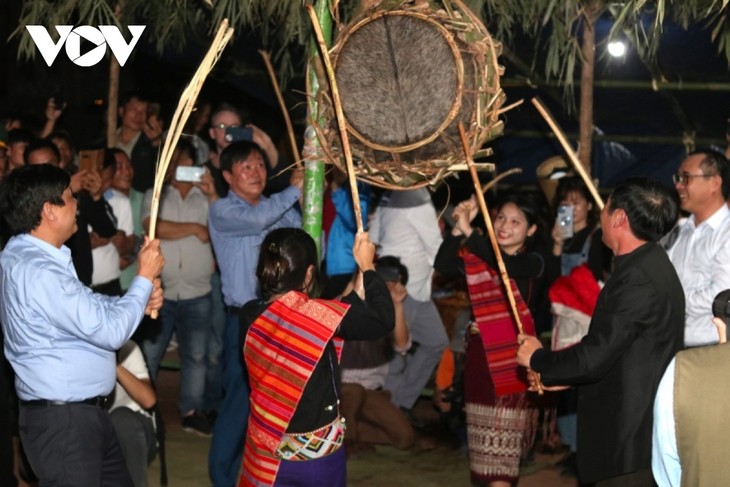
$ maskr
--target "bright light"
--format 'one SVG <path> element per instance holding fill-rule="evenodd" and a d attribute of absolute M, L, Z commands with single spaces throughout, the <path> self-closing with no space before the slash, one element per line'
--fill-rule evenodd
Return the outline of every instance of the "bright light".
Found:
<path fill-rule="evenodd" d="M 608 51 L 611 56 L 616 57 L 622 57 L 626 51 L 626 47 L 623 41 L 612 41 L 608 43 Z"/>

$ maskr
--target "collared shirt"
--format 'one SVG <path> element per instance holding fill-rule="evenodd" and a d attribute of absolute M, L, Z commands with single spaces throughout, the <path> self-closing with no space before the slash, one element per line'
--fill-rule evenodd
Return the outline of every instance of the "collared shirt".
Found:
<path fill-rule="evenodd" d="M 141 319 L 152 290 L 152 283 L 145 278 L 136 277 L 124 297 L 109 297 L 95 294 L 78 280 L 72 263 L 69 249 L 64 246 L 59 249 L 44 241 L 28 234 L 11 238 L 0 257 L 0 313 L 5 341 L 4 351 L 16 374 L 16 389 L 20 400 L 46 399 L 50 400 L 77 401 L 111 393 L 115 383 L 115 353 L 131 336 Z"/>
<path fill-rule="evenodd" d="M 166 261 L 161 276 L 165 299 L 173 300 L 192 299 L 207 295 L 211 290 L 210 278 L 214 270 L 214 262 L 210 242 L 203 242 L 194 235 L 190 235 L 177 239 L 161 239 L 161 249 Z M 159 219 L 172 222 L 185 223 L 194 223 L 207 226 L 208 206 L 208 197 L 196 187 L 192 187 L 185 199 L 173 185 L 167 185 L 163 190 L 159 211 Z M 142 221 L 149 217 L 153 190 L 147 190 L 142 207 Z"/>
<path fill-rule="evenodd" d="M 680 227 L 676 242 L 666 251 L 676 270 L 684 290 L 686 301 L 685 346 L 697 346 L 717 343 L 719 339 L 716 329 L 712 323 L 712 303 L 716 295 L 721 291 L 730 288 L 730 227 L 730 211 L 726 205 L 722 205 L 713 215 L 697 226 L 693 215 Z"/>
<path fill-rule="evenodd" d="M 257 280 L 255 275 L 260 245 L 266 235 L 274 229 L 285 227 L 301 227 L 301 218 L 294 206 L 301 194 L 297 187 L 292 186 L 268 198 L 263 195 L 257 204 L 253 205 L 232 191 L 224 198 L 218 200 L 211 205 L 209 213 L 209 230 L 221 274 L 222 288 L 225 304 L 240 307 L 247 302 L 257 297 Z"/>
<path fill-rule="evenodd" d="M 429 301 L 431 297 L 431 284 L 435 257 L 443 240 L 438 223 L 436 213 L 426 188 L 407 191 L 393 191 L 385 195 L 370 224 L 370 237 L 373 242 L 380 246 L 379 255 L 383 256 L 388 255 L 399 257 L 401 262 L 408 270 L 409 277 L 407 285 L 408 294 L 419 301 Z"/>
<path fill-rule="evenodd" d="M 139 139 L 142 132 L 140 131 L 125 144 L 121 142 L 119 137 L 121 133 L 121 126 L 116 133 L 116 142 L 115 147 L 124 151 L 131 160 L 133 150 Z"/>
<path fill-rule="evenodd" d="M 116 247 L 110 242 L 106 244 L 92 249 L 93 268 L 91 285 L 94 286 L 107 283 L 120 277 L 121 271 L 119 267 L 120 261 L 119 253 Z M 108 189 L 103 196 L 113 211 L 113 215 L 117 229 L 123 231 L 127 236 L 133 234 L 134 230 L 132 215 L 132 210 L 129 198 L 120 192 L 113 189 Z M 89 232 L 94 231 L 89 225 Z"/>
<path fill-rule="evenodd" d="M 659 384 L 653 408 L 654 414 L 652 445 L 652 469 L 655 480 L 659 487 L 677 487 L 681 486 L 682 469 L 677 448 L 674 411 L 674 398 L 675 358 L 673 358 L 669 364 Z"/>

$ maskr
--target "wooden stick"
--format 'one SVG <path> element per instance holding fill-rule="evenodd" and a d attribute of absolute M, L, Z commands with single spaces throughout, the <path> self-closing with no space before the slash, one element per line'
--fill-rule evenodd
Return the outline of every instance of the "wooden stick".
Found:
<path fill-rule="evenodd" d="M 345 156 L 346 163 L 358 233 L 363 232 L 362 214 L 352 158 L 346 126 L 344 114 L 342 110 L 339 93 L 332 64 L 330 60 L 326 43 L 314 9 L 312 5 L 305 6 L 310 17 L 315 35 L 319 46 L 332 93 L 332 99 L 335 110 L 343 152 Z"/>
<path fill-rule="evenodd" d="M 155 238 L 156 227 L 161 193 L 168 167 L 178 141 L 182 133 L 185 124 L 194 107 L 198 95 L 207 76 L 218 60 L 223 50 L 233 34 L 233 28 L 228 28 L 228 20 L 224 18 L 208 52 L 199 66 L 192 79 L 183 92 L 175 112 L 170 123 L 170 127 L 157 163 L 153 188 L 153 194 L 150 213 L 150 224 L 148 234 L 150 241 Z M 152 319 L 157 319 L 157 312 L 153 311 L 151 315 Z"/>
<path fill-rule="evenodd" d="M 264 50 L 258 50 L 263 59 L 265 64 L 275 93 L 281 109 L 286 125 L 292 152 L 292 154 L 295 158 L 295 163 L 298 169 L 302 167 L 301 158 L 298 149 L 291 119 L 281 92 L 268 52 Z"/>
<path fill-rule="evenodd" d="M 567 154 L 574 169 L 583 180 L 590 192 L 599 210 L 603 210 L 604 203 L 597 189 L 590 178 L 587 174 L 582 164 L 576 155 L 565 135 L 556 122 L 545 105 L 536 97 L 531 100 L 533 104 L 546 121 L 561 144 L 564 150 Z"/>
<path fill-rule="evenodd" d="M 501 278 L 514 320 L 519 334 L 524 334 L 524 328 L 519 314 L 509 278 L 494 231 L 489 213 L 477 172 L 475 168 L 466 134 L 462 122 L 458 122 L 458 127 L 467 165 L 468 165 L 474 186 L 476 198 L 488 231 L 489 239 L 492 245 Z M 538 394 L 543 395 L 543 389 L 538 376 L 536 373 Z"/>

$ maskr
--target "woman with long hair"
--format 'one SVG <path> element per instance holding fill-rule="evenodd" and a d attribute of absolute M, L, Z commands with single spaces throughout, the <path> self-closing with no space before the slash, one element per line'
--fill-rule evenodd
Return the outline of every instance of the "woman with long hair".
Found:
<path fill-rule="evenodd" d="M 455 274 L 455 270 L 466 274 L 473 314 L 468 330 L 464 373 L 467 431 L 471 476 L 473 485 L 508 486 L 518 481 L 520 460 L 533 444 L 539 411 L 526 391 L 526 379 L 518 369 L 513 349 L 517 349 L 516 328 L 499 275 L 497 259 L 488 238 L 471 223 L 478 213 L 476 201 L 472 198 L 459 204 L 453 214 L 456 223 L 450 235 L 446 236 L 435 263 L 436 269 L 444 275 Z M 546 259 L 533 246 L 539 226 L 537 206 L 530 196 L 512 193 L 500 201 L 493 224 L 496 239 L 512 284 L 519 314 L 526 333 L 534 334 L 533 318 L 544 299 L 546 280 Z"/>
<path fill-rule="evenodd" d="M 387 285 L 374 269 L 375 248 L 366 233 L 356 234 L 353 252 L 359 271 L 357 289 L 340 300 L 317 299 L 320 286 L 316 247 L 311 237 L 299 228 L 282 228 L 270 232 L 262 242 L 256 274 L 263 299 L 251 301 L 241 309 L 241 322 L 244 346 L 243 351 L 251 392 L 251 405 L 240 485 L 289 485 L 327 487 L 337 487 L 346 485 L 345 454 L 343 443 L 345 426 L 339 410 L 340 394 L 340 372 L 339 357 L 343 339 L 363 340 L 380 338 L 394 329 L 394 308 Z"/>

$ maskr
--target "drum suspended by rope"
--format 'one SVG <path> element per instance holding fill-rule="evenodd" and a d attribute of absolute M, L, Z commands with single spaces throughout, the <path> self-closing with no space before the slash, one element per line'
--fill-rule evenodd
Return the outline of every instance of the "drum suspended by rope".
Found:
<path fill-rule="evenodd" d="M 442 8 L 435 10 L 425 1 L 403 1 L 388 9 L 383 8 L 384 2 L 374 9 L 368 10 L 340 29 L 339 34 L 330 52 L 347 127 L 357 177 L 371 184 L 389 189 L 411 189 L 436 184 L 452 173 L 450 165 L 464 162 L 464 153 L 457 126 L 461 121 L 467 129 L 468 140 L 476 158 L 491 155 L 490 149 L 479 151 L 483 144 L 502 134 L 503 124 L 499 119 L 505 97 L 498 83 L 504 69 L 496 62 L 502 46 L 493 40 L 479 19 L 458 0 L 441 0 Z M 321 81 L 317 101 L 328 124 L 323 128 L 314 123 L 326 160 L 345 171 L 334 108 L 325 77 Z"/>

